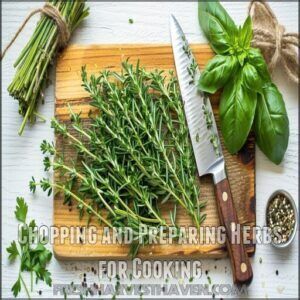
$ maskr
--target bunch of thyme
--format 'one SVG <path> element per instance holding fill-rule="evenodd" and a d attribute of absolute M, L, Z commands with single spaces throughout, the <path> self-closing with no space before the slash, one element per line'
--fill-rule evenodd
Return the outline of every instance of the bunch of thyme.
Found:
<path fill-rule="evenodd" d="M 190 142 L 177 80 L 171 71 L 167 79 L 162 71 L 148 72 L 138 65 L 134 66 L 125 61 L 121 74 L 104 70 L 98 77 L 92 75 L 88 80 L 85 67 L 82 71 L 83 88 L 89 93 L 92 100 L 91 105 L 101 112 L 92 118 L 90 126 L 86 126 L 82 119 L 70 109 L 71 115 L 71 124 L 67 126 L 54 119 L 51 124 L 56 133 L 62 135 L 66 143 L 70 143 L 77 153 L 77 159 L 70 163 L 55 149 L 54 145 L 44 141 L 41 147 L 46 156 L 44 160 L 45 169 L 61 170 L 66 179 L 64 183 L 52 183 L 45 178 L 38 183 L 33 180 L 30 185 L 33 191 L 40 184 L 45 191 L 55 189 L 65 192 L 65 202 L 76 200 L 81 215 L 86 213 L 93 216 L 110 227 L 131 227 L 136 234 L 136 239 L 139 238 L 139 226 L 169 226 L 161 213 L 161 205 L 167 201 L 173 201 L 174 209 L 170 211 L 171 226 L 176 226 L 176 205 L 182 206 L 198 228 L 206 216 L 200 212 L 205 203 L 199 201 L 199 187 L 196 177 L 196 167 Z M 74 181 L 78 188 L 74 191 Z M 52 160 L 49 156 L 56 155 Z"/>
<path fill-rule="evenodd" d="M 19 130 L 19 135 L 21 135 L 27 122 L 34 123 L 37 117 L 44 119 L 38 114 L 37 110 L 38 102 L 43 100 L 43 90 L 48 82 L 47 72 L 50 65 L 59 49 L 59 44 L 60 38 L 58 29 L 55 21 L 46 15 L 42 15 L 31 38 L 19 56 L 14 65 L 17 70 L 15 75 L 8 89 L 9 94 L 19 101 L 19 112 L 24 118 Z M 66 22 L 69 31 L 71 34 L 88 14 L 88 10 L 85 5 L 85 1 L 58 1 L 54 0 L 48 2 L 58 10 Z"/>

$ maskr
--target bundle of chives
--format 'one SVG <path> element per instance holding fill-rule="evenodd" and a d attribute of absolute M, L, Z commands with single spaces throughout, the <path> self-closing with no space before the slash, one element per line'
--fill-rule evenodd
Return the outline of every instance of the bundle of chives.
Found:
<path fill-rule="evenodd" d="M 9 94 L 19 101 L 19 112 L 24 118 L 19 130 L 19 135 L 22 134 L 27 121 L 33 124 L 39 115 L 37 111 L 37 107 L 39 102 L 43 101 L 43 90 L 47 84 L 48 80 L 47 74 L 50 65 L 57 53 L 60 47 L 65 46 L 61 44 L 61 33 L 55 20 L 47 15 L 43 14 L 40 19 L 32 36 L 13 66 L 17 68 L 15 76 L 8 88 Z M 89 13 L 84 1 L 79 1 L 73 0 L 71 1 L 48 1 L 48 4 L 56 9 L 64 21 L 70 35 L 75 29 Z"/>

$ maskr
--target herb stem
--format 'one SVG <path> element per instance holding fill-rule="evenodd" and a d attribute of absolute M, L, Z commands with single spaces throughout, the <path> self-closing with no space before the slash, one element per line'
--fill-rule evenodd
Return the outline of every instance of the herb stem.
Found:
<path fill-rule="evenodd" d="M 31 300 L 31 297 L 29 291 L 25 282 L 21 274 L 21 272 L 20 270 L 19 277 L 20 279 L 26 292 L 28 299 Z"/>
<path fill-rule="evenodd" d="M 65 170 L 70 172 L 70 173 L 74 174 L 79 178 L 86 183 L 87 183 L 87 181 L 86 177 L 85 177 L 77 171 L 76 170 L 69 167 L 63 164 L 60 164 L 54 161 L 53 166 L 55 168 L 59 167 Z M 100 193 L 99 189 L 94 188 L 98 195 L 100 200 L 101 200 L 107 209 L 114 215 L 115 215 L 115 213 L 114 211 L 108 204 L 105 200 Z"/>
<path fill-rule="evenodd" d="M 31 271 L 30 274 L 31 288 L 31 292 L 33 292 L 33 271 Z"/>
<path fill-rule="evenodd" d="M 132 153 L 131 152 L 132 157 L 139 167 L 142 172 L 149 178 L 152 178 L 154 174 L 151 175 L 145 168 L 136 156 Z M 167 188 L 164 181 L 162 180 L 163 187 L 168 193 L 172 194 L 175 199 L 186 209 L 187 209 L 186 205 L 185 204 L 172 190 Z M 100 160 L 84 147 L 81 149 L 83 150 L 89 155 L 93 158 L 101 162 Z M 67 135 L 70 138 L 74 141 L 78 143 L 82 143 L 81 142 L 68 132 Z M 82 133 L 90 140 L 93 138 L 84 131 L 77 128 L 78 131 Z M 163 225 L 166 225 L 165 221 L 160 218 L 153 210 L 153 207 L 151 210 L 157 218 L 159 220 L 160 220 Z M 119 137 L 112 131 L 108 128 L 108 130 L 115 138 Z M 103 146 L 103 145 L 98 139 L 98 144 Z"/>
<path fill-rule="evenodd" d="M 101 160 L 90 152 L 87 148 L 83 146 L 82 142 L 78 140 L 78 139 L 68 132 L 67 135 L 70 138 L 75 142 L 80 145 L 82 150 L 92 158 L 96 160 L 101 163 Z M 156 221 L 155 222 L 159 221 L 162 225 L 166 224 L 164 220 L 161 219 L 153 209 L 150 204 L 146 200 L 146 204 L 153 214 L 157 219 L 158 220 L 152 219 Z M 151 176 L 139 162 L 137 158 L 133 155 L 133 157 L 143 171 L 147 176 Z M 126 209 L 133 215 L 135 215 L 129 207 L 124 203 L 120 197 L 117 198 L 124 207 Z M 77 131 L 85 135 L 90 140 L 92 139 L 90 135 L 89 135 L 78 127 L 74 127 Z M 137 194 L 141 197 L 143 196 L 140 193 L 135 187 L 131 186 Z M 108 184 L 107 187 L 112 192 L 113 192 L 110 186 Z"/>
<path fill-rule="evenodd" d="M 46 15 L 42 15 L 30 39 L 19 55 L 14 65 L 16 69 L 16 73 L 8 88 L 8 93 L 19 102 L 19 113 L 24 117 L 18 132 L 20 136 L 24 130 L 26 122 L 33 124 L 36 120 L 36 111 L 39 103 L 43 98 L 42 90 L 47 84 L 48 78 L 47 73 L 51 64 L 59 49 L 59 33 L 57 25 L 53 19 Z M 85 1 L 63 1 L 49 0 L 48 2 L 58 10 L 65 20 L 71 34 L 79 24 L 88 14 L 88 10 L 85 5 Z"/>

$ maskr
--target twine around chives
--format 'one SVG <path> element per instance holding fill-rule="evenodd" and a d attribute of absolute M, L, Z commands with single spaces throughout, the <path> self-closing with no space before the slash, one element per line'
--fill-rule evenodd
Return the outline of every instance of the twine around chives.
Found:
<path fill-rule="evenodd" d="M 299 76 L 299 66 L 297 49 L 299 49 L 299 33 L 285 33 L 285 27 L 279 23 L 275 15 L 269 5 L 263 0 L 257 1 L 251 0 L 249 7 L 249 14 L 252 20 L 253 26 L 253 36 L 252 45 L 260 49 L 267 63 L 271 73 L 280 62 L 289 79 L 298 84 Z"/>
<path fill-rule="evenodd" d="M 67 44 L 70 38 L 70 31 L 67 24 L 65 20 L 60 13 L 58 9 L 49 3 L 46 3 L 43 8 L 40 8 L 33 11 L 28 15 L 10 42 L 5 48 L 1 55 L 1 61 L 5 55 L 7 51 L 12 45 L 15 41 L 18 36 L 24 28 L 27 23 L 31 18 L 33 16 L 38 13 L 41 13 L 53 19 L 57 26 L 58 30 L 58 35 L 59 39 L 58 43 L 60 48 L 64 48 Z"/>

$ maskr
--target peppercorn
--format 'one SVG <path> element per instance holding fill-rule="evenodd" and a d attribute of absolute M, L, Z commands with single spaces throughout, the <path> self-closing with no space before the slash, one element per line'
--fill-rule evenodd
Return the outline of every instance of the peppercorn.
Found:
<path fill-rule="evenodd" d="M 269 228 L 270 226 L 271 232 L 271 236 L 272 240 L 275 244 L 279 244 L 286 243 L 289 239 L 294 229 L 295 223 L 295 214 L 292 206 L 289 199 L 285 195 L 281 194 L 277 194 L 270 202 L 268 206 L 267 213 L 267 224 Z"/>

